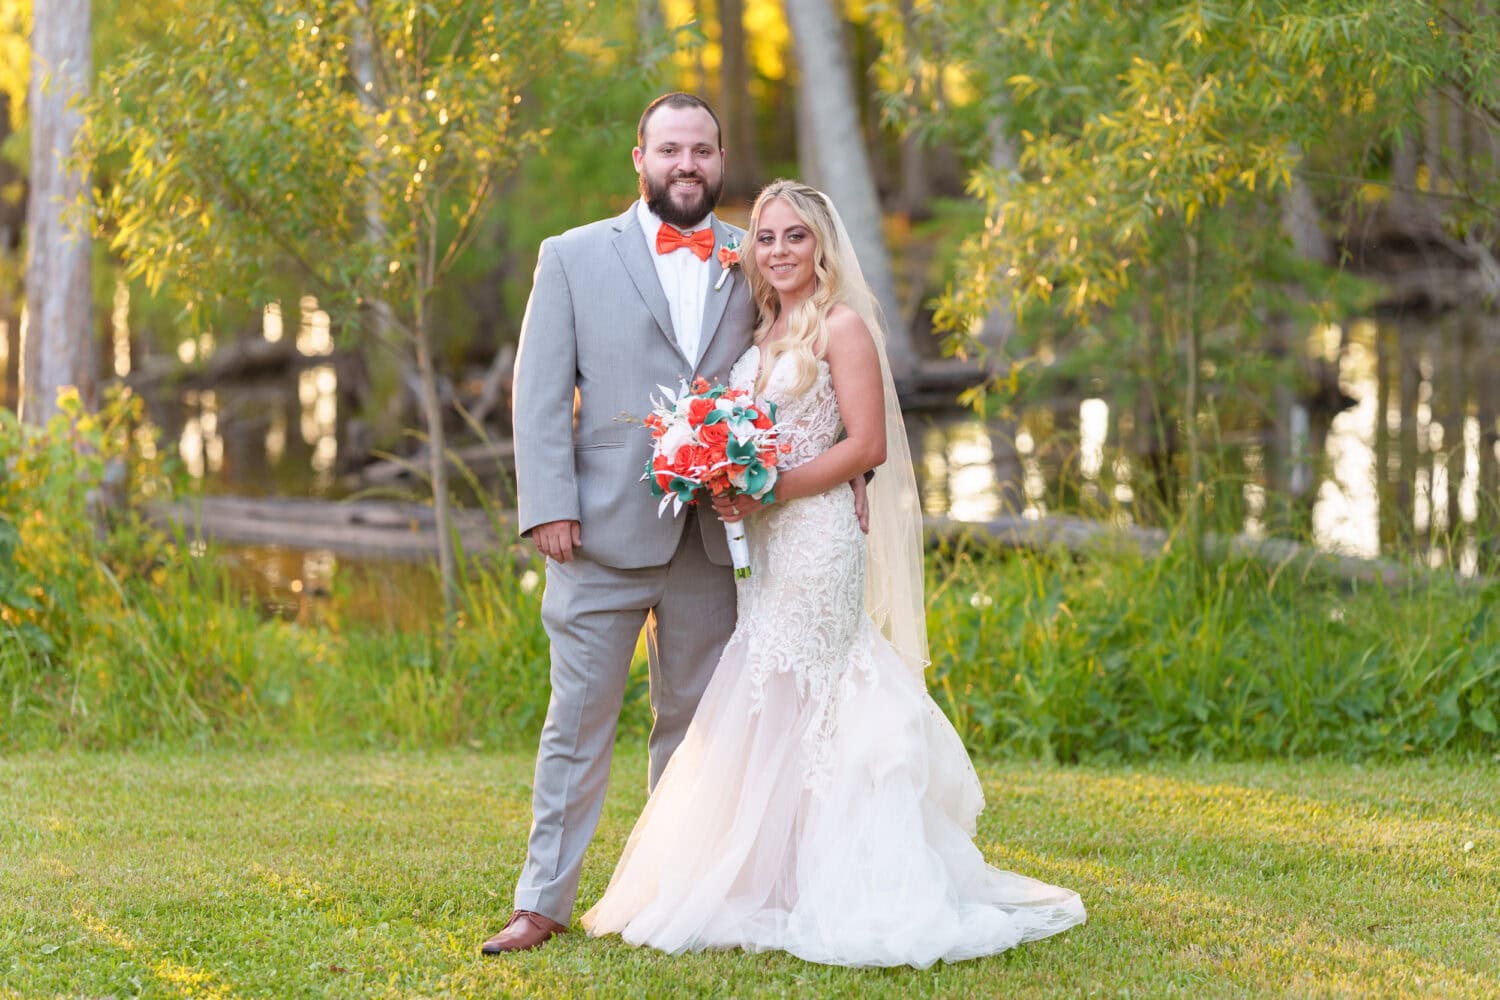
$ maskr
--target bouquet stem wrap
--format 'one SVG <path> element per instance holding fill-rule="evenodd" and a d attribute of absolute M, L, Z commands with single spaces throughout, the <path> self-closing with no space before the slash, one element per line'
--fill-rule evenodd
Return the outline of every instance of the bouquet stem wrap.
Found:
<path fill-rule="evenodd" d="M 735 577 L 739 579 L 749 578 L 752 574 L 747 537 L 743 520 L 735 522 L 724 522 L 726 537 L 733 564 Z"/>

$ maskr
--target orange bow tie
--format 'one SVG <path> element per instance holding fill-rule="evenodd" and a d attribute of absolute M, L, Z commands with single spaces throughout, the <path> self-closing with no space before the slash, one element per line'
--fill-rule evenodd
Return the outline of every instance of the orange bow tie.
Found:
<path fill-rule="evenodd" d="M 681 248 L 687 248 L 702 261 L 707 261 L 712 251 L 715 240 L 714 234 L 711 227 L 706 227 L 688 235 L 669 224 L 663 223 L 658 230 L 655 247 L 658 254 L 666 254 Z"/>

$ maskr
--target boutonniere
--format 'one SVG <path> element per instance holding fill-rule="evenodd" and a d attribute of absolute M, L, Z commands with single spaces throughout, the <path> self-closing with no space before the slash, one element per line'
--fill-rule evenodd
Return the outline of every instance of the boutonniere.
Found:
<path fill-rule="evenodd" d="M 715 292 L 721 288 L 729 275 L 731 270 L 740 264 L 739 245 L 737 241 L 731 237 L 730 241 L 718 249 L 717 256 L 722 269 L 719 277 L 714 286 Z"/>

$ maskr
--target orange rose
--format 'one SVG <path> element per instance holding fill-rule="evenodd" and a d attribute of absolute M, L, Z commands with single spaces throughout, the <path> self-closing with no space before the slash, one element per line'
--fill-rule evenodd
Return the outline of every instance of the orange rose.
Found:
<path fill-rule="evenodd" d="M 694 398 L 689 405 L 688 418 L 690 423 L 695 426 L 700 426 L 707 415 L 715 407 L 715 401 L 704 398 Z"/>
<path fill-rule="evenodd" d="M 729 434 L 728 421 L 720 421 L 716 423 L 702 426 L 699 430 L 698 435 L 704 446 L 716 454 L 722 454 L 727 446 Z"/>
<path fill-rule="evenodd" d="M 679 469 L 688 470 L 703 470 L 712 462 L 712 457 L 707 448 L 697 445 L 687 445 L 680 450 L 677 457 Z"/>
<path fill-rule="evenodd" d="M 664 456 L 656 455 L 653 459 L 652 466 L 656 482 L 663 491 L 667 491 L 675 474 L 668 461 Z"/>

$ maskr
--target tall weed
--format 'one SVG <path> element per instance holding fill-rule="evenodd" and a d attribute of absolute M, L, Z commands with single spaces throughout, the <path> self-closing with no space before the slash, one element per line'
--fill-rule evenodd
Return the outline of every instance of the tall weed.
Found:
<path fill-rule="evenodd" d="M 1392 588 L 1343 580 L 1314 571 L 1299 575 L 1243 557 L 1200 562 L 1177 550 L 1148 556 L 1133 548 L 1026 555 L 961 546 L 940 553 L 932 564 L 930 615 L 934 694 L 973 747 L 1071 761 L 1086 757 L 1127 758 L 1157 755 L 1235 758 L 1324 754 L 1355 758 L 1400 756 L 1441 751 L 1478 752 L 1500 750 L 1500 626 L 1492 611 L 1500 586 L 1481 589 L 1442 575 Z"/>

